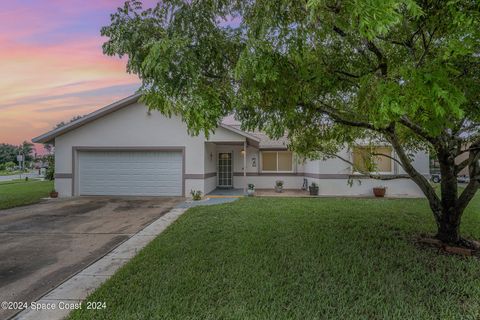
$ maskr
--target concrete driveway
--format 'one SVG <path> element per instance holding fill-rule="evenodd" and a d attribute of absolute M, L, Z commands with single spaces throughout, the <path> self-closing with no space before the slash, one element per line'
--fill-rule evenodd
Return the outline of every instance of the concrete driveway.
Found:
<path fill-rule="evenodd" d="M 126 198 L 83 197 L 79 198 L 51 200 L 39 204 L 0 211 L 0 301 L 15 301 L 32 302 L 96 260 L 161 216 L 184 199 L 180 198 Z M 0 310 L 0 319 L 8 318 L 16 312 Z"/>

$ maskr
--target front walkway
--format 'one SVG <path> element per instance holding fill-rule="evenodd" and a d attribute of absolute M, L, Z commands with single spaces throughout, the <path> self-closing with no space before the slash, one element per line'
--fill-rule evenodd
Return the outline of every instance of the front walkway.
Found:
<path fill-rule="evenodd" d="M 212 198 L 231 197 L 243 197 L 244 195 L 243 189 L 233 189 L 235 188 L 225 189 L 217 188 L 211 192 L 206 195 L 207 197 Z"/>
<path fill-rule="evenodd" d="M 262 197 L 310 197 L 309 191 L 305 190 L 297 189 L 284 189 L 283 192 L 279 193 L 277 192 L 273 189 L 256 189 L 255 194 L 255 196 Z"/>
<path fill-rule="evenodd" d="M 255 196 L 262 197 L 310 197 L 309 191 L 305 190 L 297 189 L 284 189 L 282 193 L 278 193 L 273 189 L 256 189 Z M 238 198 L 244 196 L 243 189 L 216 189 L 205 196 L 212 199 L 217 198 L 231 198 L 233 197 Z"/>

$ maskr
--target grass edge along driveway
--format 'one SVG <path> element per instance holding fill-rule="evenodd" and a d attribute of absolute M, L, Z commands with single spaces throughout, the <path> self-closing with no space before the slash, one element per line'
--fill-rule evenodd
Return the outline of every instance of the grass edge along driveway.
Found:
<path fill-rule="evenodd" d="M 77 310 L 71 314 L 70 319 L 190 319 L 202 318 L 217 319 L 322 319 L 327 318 L 350 319 L 451 319 L 466 318 L 476 319 L 480 316 L 480 261 L 476 258 L 465 258 L 440 254 L 434 249 L 417 247 L 414 240 L 421 233 L 434 233 L 435 225 L 426 201 L 421 199 L 350 199 L 248 198 L 228 204 L 192 208 L 89 297 L 88 301 L 105 301 L 107 310 Z M 464 214 L 463 236 L 480 239 L 480 200 L 478 195 Z"/>
<path fill-rule="evenodd" d="M 38 202 L 43 198 L 49 196 L 49 194 L 53 189 L 53 181 L 45 181 L 31 180 L 27 181 L 23 180 L 14 180 L 10 181 L 0 182 L 0 210 L 25 205 L 32 204 Z"/>

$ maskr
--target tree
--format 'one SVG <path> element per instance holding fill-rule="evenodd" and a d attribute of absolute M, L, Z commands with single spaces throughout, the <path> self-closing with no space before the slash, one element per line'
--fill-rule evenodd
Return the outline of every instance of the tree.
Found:
<path fill-rule="evenodd" d="M 32 155 L 33 151 L 33 144 L 25 140 L 21 145 L 18 146 L 10 144 L 6 144 L 4 143 L 0 144 L 0 163 L 17 162 L 17 155 L 21 154 L 25 154 L 25 161 L 32 161 L 33 159 Z"/>
<path fill-rule="evenodd" d="M 427 198 L 438 228 L 437 237 L 445 242 L 469 245 L 460 235 L 459 229 L 463 212 L 479 188 L 480 160 L 480 3 L 475 0 L 335 0 L 309 0 L 303 1 L 271 0 L 244 1 L 226 0 L 196 1 L 166 0 L 149 9 L 144 9 L 140 1 L 128 1 L 111 16 L 111 24 L 103 28 L 101 34 L 109 38 L 102 48 L 107 55 L 128 56 L 127 71 L 138 75 L 142 81 L 143 100 L 149 108 L 157 109 L 168 115 L 181 115 L 194 135 L 203 130 L 208 135 L 226 115 L 234 113 L 245 129 L 261 128 L 274 138 L 288 133 L 292 149 L 308 157 L 334 157 L 340 148 L 351 147 L 359 140 L 389 142 L 397 154 L 395 160 L 421 189 Z M 438 157 L 442 178 L 440 195 L 412 164 L 412 153 L 418 150 L 429 150 Z M 462 193 L 458 190 L 456 176 L 462 168 L 468 168 L 471 180 Z M 455 164 L 455 158 L 464 152 L 470 156 L 463 163 Z M 381 179 L 386 177 L 368 172 L 371 177 Z"/>
<path fill-rule="evenodd" d="M 16 162 L 16 157 L 18 154 L 18 147 L 14 145 L 3 143 L 1 144 L 0 145 L 0 163 L 15 162 Z"/>
<path fill-rule="evenodd" d="M 25 161 L 31 161 L 34 159 L 32 153 L 33 155 L 33 149 L 34 145 L 31 142 L 25 141 L 17 148 L 17 154 L 23 154 L 25 157 Z"/>

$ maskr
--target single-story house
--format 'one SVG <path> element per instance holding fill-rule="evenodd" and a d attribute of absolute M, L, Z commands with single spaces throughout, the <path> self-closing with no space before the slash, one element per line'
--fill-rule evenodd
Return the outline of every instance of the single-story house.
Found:
<path fill-rule="evenodd" d="M 178 116 L 167 117 L 157 111 L 151 111 L 139 101 L 140 95 L 136 94 L 98 110 L 68 124 L 33 139 L 35 143 L 52 143 L 55 147 L 55 188 L 61 197 L 89 195 L 179 196 L 189 196 L 192 189 L 207 194 L 218 188 L 244 188 L 251 183 L 258 189 L 273 189 L 276 180 L 283 180 L 285 189 L 301 189 L 304 184 L 315 182 L 319 185 L 320 195 L 371 195 L 374 186 L 387 186 L 387 196 L 423 196 L 420 190 L 411 179 L 380 181 L 352 172 L 352 166 L 338 159 L 318 160 L 303 160 L 287 149 L 287 139 L 272 140 L 260 132 L 245 132 L 235 125 L 220 124 L 216 131 L 207 138 L 202 134 L 195 136 L 188 135 L 186 125 Z M 379 160 L 378 167 L 383 174 L 404 174 L 403 169 L 394 161 L 385 157 Z M 414 159 L 414 165 L 422 174 L 429 175 L 429 158 L 426 152 L 417 152 Z M 361 147 L 357 150 L 343 150 L 341 156 L 355 163 L 361 154 Z M 378 146 L 382 153 L 395 154 L 390 146 Z"/>

